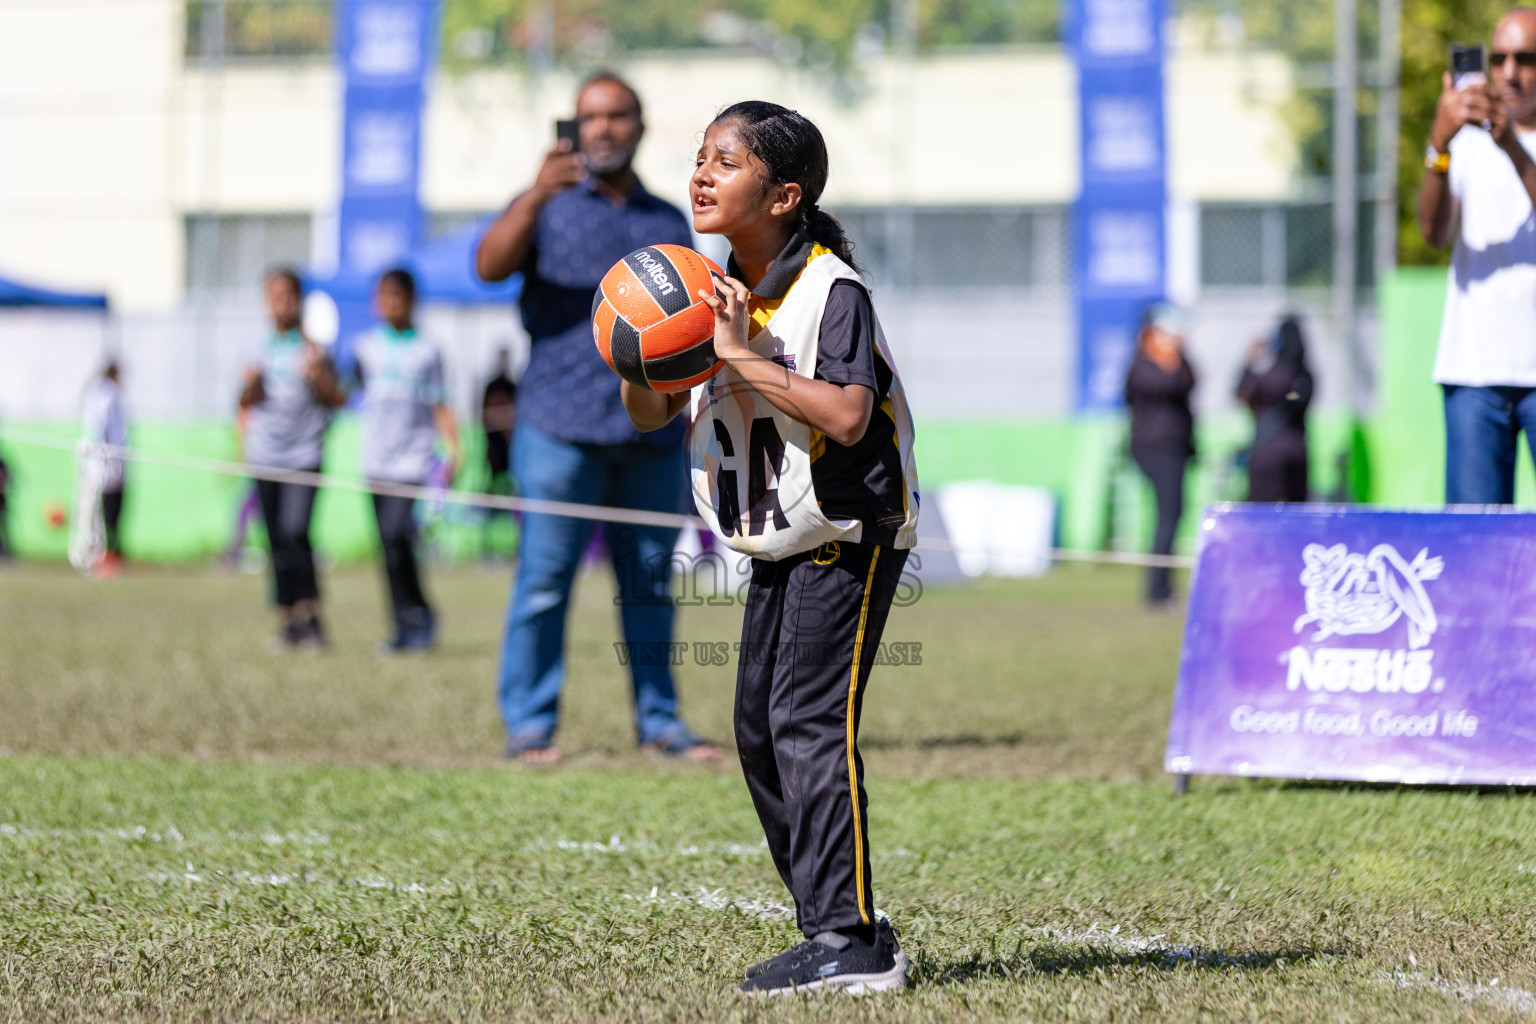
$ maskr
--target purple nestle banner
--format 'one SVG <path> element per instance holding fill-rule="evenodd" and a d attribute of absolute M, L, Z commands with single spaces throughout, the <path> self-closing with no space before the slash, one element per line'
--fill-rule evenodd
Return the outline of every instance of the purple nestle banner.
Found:
<path fill-rule="evenodd" d="M 1168 772 L 1425 783 L 1536 784 L 1536 514 L 1479 510 L 1431 512 L 1363 511 L 1345 508 L 1222 505 L 1204 512 L 1165 762 Z"/>

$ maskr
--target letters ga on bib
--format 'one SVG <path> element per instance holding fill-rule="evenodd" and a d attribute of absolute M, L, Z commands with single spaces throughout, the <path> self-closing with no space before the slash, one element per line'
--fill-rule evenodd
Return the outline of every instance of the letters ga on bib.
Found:
<path fill-rule="evenodd" d="M 812 482 L 813 436 L 810 427 L 779 410 L 727 366 L 691 392 L 693 430 L 690 451 L 692 485 L 697 509 L 716 535 L 736 551 L 772 562 L 835 540 L 857 542 L 862 539 L 863 524 L 856 520 L 830 519 L 822 513 Z M 810 260 L 769 321 L 749 343 L 753 351 L 803 376 L 814 376 L 822 314 L 834 281 L 859 279 L 853 270 L 831 253 Z M 906 517 L 897 534 L 896 547 L 909 548 L 915 544 L 919 502 L 911 416 L 899 376 L 877 318 L 876 341 L 879 355 L 892 372 L 887 401 L 901 458 Z"/>

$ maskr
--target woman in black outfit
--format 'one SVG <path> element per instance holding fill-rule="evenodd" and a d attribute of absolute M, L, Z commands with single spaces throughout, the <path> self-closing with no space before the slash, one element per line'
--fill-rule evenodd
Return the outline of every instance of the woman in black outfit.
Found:
<path fill-rule="evenodd" d="M 1255 418 L 1255 433 L 1248 460 L 1250 502 L 1305 502 L 1308 498 L 1308 459 L 1305 418 L 1314 390 L 1313 378 L 1306 364 L 1306 346 L 1297 318 L 1286 317 L 1271 340 L 1257 342 L 1237 387 L 1237 397 L 1249 406 Z"/>
<path fill-rule="evenodd" d="M 1150 308 L 1144 315 L 1138 339 L 1138 350 L 1129 370 L 1125 388 L 1125 399 L 1131 415 L 1130 454 L 1153 487 L 1157 509 L 1153 554 L 1169 555 L 1183 509 L 1183 484 L 1187 464 L 1194 455 L 1193 418 L 1189 398 L 1197 380 L 1183 349 L 1183 319 L 1179 309 L 1161 304 Z M 1148 573 L 1147 601 L 1155 606 L 1169 602 L 1173 595 L 1168 567 L 1151 567 Z"/>

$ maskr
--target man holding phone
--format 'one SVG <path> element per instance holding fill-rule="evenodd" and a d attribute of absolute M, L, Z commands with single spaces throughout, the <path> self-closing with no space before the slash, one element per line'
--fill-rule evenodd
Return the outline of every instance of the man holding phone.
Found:
<path fill-rule="evenodd" d="M 1481 48 L 1455 47 L 1452 71 L 1445 74 L 1426 153 L 1426 172 L 1418 195 L 1418 222 L 1425 239 L 1433 246 L 1455 245 L 1433 378 L 1443 386 L 1446 423 L 1446 499 L 1448 504 L 1508 504 L 1514 501 L 1514 473 L 1518 436 L 1523 429 L 1536 454 L 1536 211 L 1536 9 L 1517 7 L 1505 14 L 1495 29 L 1486 75 L 1479 75 Z"/>
<path fill-rule="evenodd" d="M 519 424 L 512 443 L 512 474 L 525 497 L 673 513 L 683 510 L 688 486 L 682 447 L 683 423 L 642 436 L 633 426 L 620 400 L 618 379 L 595 350 L 590 321 L 593 295 L 605 272 L 636 248 L 663 243 L 691 246 L 690 226 L 682 211 L 645 191 L 631 165 L 644 130 L 640 100 L 633 87 L 608 72 L 588 78 L 578 91 L 575 122 L 558 122 L 556 146 L 546 154 L 533 185 L 514 200 L 482 237 L 476 256 L 477 272 L 488 282 L 523 273 L 520 308 L 532 347 L 520 392 Z M 519 567 L 507 616 L 497 696 L 508 735 L 507 755 L 527 763 L 551 763 L 561 756 L 553 743 L 564 676 L 565 625 L 571 586 L 594 526 L 590 520 L 528 513 L 519 540 Z M 602 533 L 618 579 L 618 602 L 634 693 L 637 736 L 642 746 L 666 755 L 694 759 L 718 759 L 721 749 L 696 739 L 681 721 L 668 660 L 674 626 L 669 569 L 678 529 L 606 523 Z"/>

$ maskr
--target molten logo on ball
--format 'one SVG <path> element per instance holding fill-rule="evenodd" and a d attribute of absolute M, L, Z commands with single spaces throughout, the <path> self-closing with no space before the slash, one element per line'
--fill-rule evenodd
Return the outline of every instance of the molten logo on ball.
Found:
<path fill-rule="evenodd" d="M 592 302 L 593 339 L 606 364 L 632 386 L 662 392 L 682 392 L 709 379 L 721 367 L 713 346 L 714 312 L 699 296 L 700 291 L 712 291 L 714 275 L 724 276 L 716 264 L 685 246 L 658 245 L 641 248 L 614 265 L 602 280 Z"/>
<path fill-rule="evenodd" d="M 677 289 L 662 262 L 656 258 L 647 250 L 641 250 L 635 254 L 635 261 L 642 270 L 661 290 L 661 295 L 671 295 Z"/>

